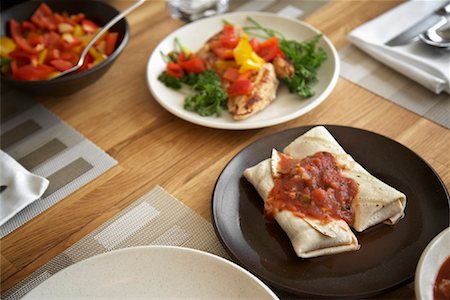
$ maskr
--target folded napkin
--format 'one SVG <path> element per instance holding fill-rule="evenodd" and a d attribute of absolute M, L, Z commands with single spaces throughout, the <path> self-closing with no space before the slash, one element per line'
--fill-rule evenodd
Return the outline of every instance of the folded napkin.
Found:
<path fill-rule="evenodd" d="M 399 46 L 391 47 L 384 44 L 403 32 L 447 3 L 449 1 L 420 1 L 408 1 L 400 5 L 380 16 L 366 23 L 352 31 L 349 35 L 349 39 L 353 44 L 378 60 L 424 86 L 437 94 L 443 91 L 450 93 L 450 51 L 447 49 L 440 49 L 429 46 L 418 40 L 408 44 Z"/>
<path fill-rule="evenodd" d="M 45 190 L 47 189 L 49 182 L 46 178 L 32 174 L 6 153 L 0 150 L 0 185 L 2 186 L 2 190 L 0 193 L 0 225 L 2 225 L 28 205 L 41 197 Z"/>

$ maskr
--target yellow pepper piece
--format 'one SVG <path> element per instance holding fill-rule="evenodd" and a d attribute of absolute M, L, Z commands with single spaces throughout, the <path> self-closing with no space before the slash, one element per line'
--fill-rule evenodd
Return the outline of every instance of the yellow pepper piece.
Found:
<path fill-rule="evenodd" d="M 236 62 L 231 60 L 222 60 L 220 59 L 215 62 L 215 67 L 218 72 L 222 72 L 229 68 L 236 68 L 237 66 Z"/>
<path fill-rule="evenodd" d="M 81 26 L 79 25 L 77 25 L 74 27 L 73 34 L 76 37 L 81 37 L 85 35 L 85 33 Z"/>
<path fill-rule="evenodd" d="M 95 47 L 91 47 L 89 50 L 89 52 L 92 56 L 94 59 L 94 60 L 93 64 L 95 65 L 100 63 L 106 59 L 107 58 L 106 55 L 103 54 L 96 50 Z"/>
<path fill-rule="evenodd" d="M 0 37 L 0 56 L 5 57 L 9 57 L 8 54 L 13 51 L 16 47 L 16 46 L 15 42 L 11 39 L 5 36 L 1 36 L 3 37 Z"/>
<path fill-rule="evenodd" d="M 98 51 L 102 54 L 106 53 L 105 52 L 106 42 L 107 41 L 104 40 L 100 41 L 96 48 L 97 48 Z"/>
<path fill-rule="evenodd" d="M 233 49 L 233 54 L 236 62 L 240 67 L 239 72 L 242 73 L 249 70 L 258 70 L 264 65 L 265 61 L 254 52 L 248 40 L 248 36 L 244 35 L 240 40 L 238 44 L 234 50 Z"/>
<path fill-rule="evenodd" d="M 47 56 L 48 51 L 45 47 L 38 55 L 38 61 L 37 59 L 38 64 L 43 64 Z"/>
<path fill-rule="evenodd" d="M 91 47 L 89 50 L 89 52 L 95 60 L 96 59 L 98 58 L 101 57 L 101 53 L 98 52 L 95 48 L 96 47 Z"/>

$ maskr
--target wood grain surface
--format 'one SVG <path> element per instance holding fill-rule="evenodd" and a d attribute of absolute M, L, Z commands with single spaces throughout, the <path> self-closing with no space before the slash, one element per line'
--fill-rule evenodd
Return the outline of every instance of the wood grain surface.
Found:
<path fill-rule="evenodd" d="M 422 157 L 436 170 L 448 189 L 450 184 L 449 130 L 378 96 L 342 78 L 326 101 L 309 113 L 292 121 L 268 128 L 242 131 L 230 131 L 206 128 L 186 122 L 169 113 L 157 103 L 148 90 L 145 74 L 147 61 L 153 49 L 167 35 L 185 23 L 169 18 L 164 2 L 150 0 L 127 18 L 131 29 L 131 38 L 125 50 L 105 76 L 91 86 L 75 94 L 66 97 L 52 98 L 43 97 L 38 100 L 46 107 L 117 160 L 118 165 L 1 240 L 1 291 L 8 289 L 123 209 L 154 186 L 158 184 L 206 219 L 210 221 L 210 201 L 215 181 L 228 161 L 243 148 L 259 138 L 287 128 L 315 124 L 335 124 L 359 127 L 384 135 L 405 145 Z M 305 20 L 316 27 L 329 37 L 338 50 L 348 44 L 346 36 L 352 29 L 394 7 L 403 1 L 331 1 Z M 413 284 L 409 284 L 380 298 L 414 298 Z M 113 1 L 112 4 L 121 10 L 130 5 L 132 1 Z"/>

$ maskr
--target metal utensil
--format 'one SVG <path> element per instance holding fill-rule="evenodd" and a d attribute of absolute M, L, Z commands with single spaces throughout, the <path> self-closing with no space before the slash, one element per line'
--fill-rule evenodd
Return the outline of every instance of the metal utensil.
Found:
<path fill-rule="evenodd" d="M 0 194 L 7 189 L 7 186 L 5 185 L 1 185 L 0 188 Z"/>
<path fill-rule="evenodd" d="M 429 29 L 425 32 L 419 35 L 420 40 L 427 44 L 435 47 L 444 48 L 450 48 L 450 21 L 446 17 L 442 17 L 441 21 L 434 26 Z"/>
<path fill-rule="evenodd" d="M 423 33 L 429 29 L 437 25 L 441 21 L 443 16 L 450 14 L 450 3 L 447 3 L 446 5 L 433 12 L 432 14 L 425 17 L 406 30 L 402 32 L 398 35 L 390 40 L 385 44 L 388 46 L 397 46 L 404 45 L 419 39 L 419 35 Z"/>
<path fill-rule="evenodd" d="M 145 2 L 145 0 L 140 0 L 135 3 L 122 12 L 112 19 L 100 29 L 89 42 L 83 50 L 77 63 L 71 68 L 62 72 L 55 76 L 50 79 L 52 80 L 64 76 L 73 72 L 79 69 L 83 64 L 87 54 L 89 50 L 96 41 L 108 30 L 127 15 Z"/>

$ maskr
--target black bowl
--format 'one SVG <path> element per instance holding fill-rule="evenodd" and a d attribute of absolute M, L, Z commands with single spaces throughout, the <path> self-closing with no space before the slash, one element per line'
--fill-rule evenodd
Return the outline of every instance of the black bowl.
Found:
<path fill-rule="evenodd" d="M 114 51 L 106 60 L 90 69 L 50 80 L 31 81 L 17 80 L 1 75 L 1 83 L 32 94 L 46 96 L 61 96 L 74 93 L 88 86 L 105 74 L 119 55 L 124 49 L 129 39 L 129 27 L 126 19 L 122 19 L 109 30 L 112 32 L 118 32 L 118 38 L 116 48 Z M 67 11 L 69 14 L 84 13 L 88 19 L 92 20 L 100 26 L 104 25 L 119 13 L 115 8 L 104 2 L 98 1 L 92 1 L 72 0 L 70 1 L 52 0 L 42 1 L 28 1 L 11 7 L 1 12 L 1 19 L 0 36 L 8 35 L 7 26 L 8 21 L 13 18 L 20 22 L 29 19 L 33 13 L 42 2 L 46 3 L 56 12 L 60 12 Z"/>

